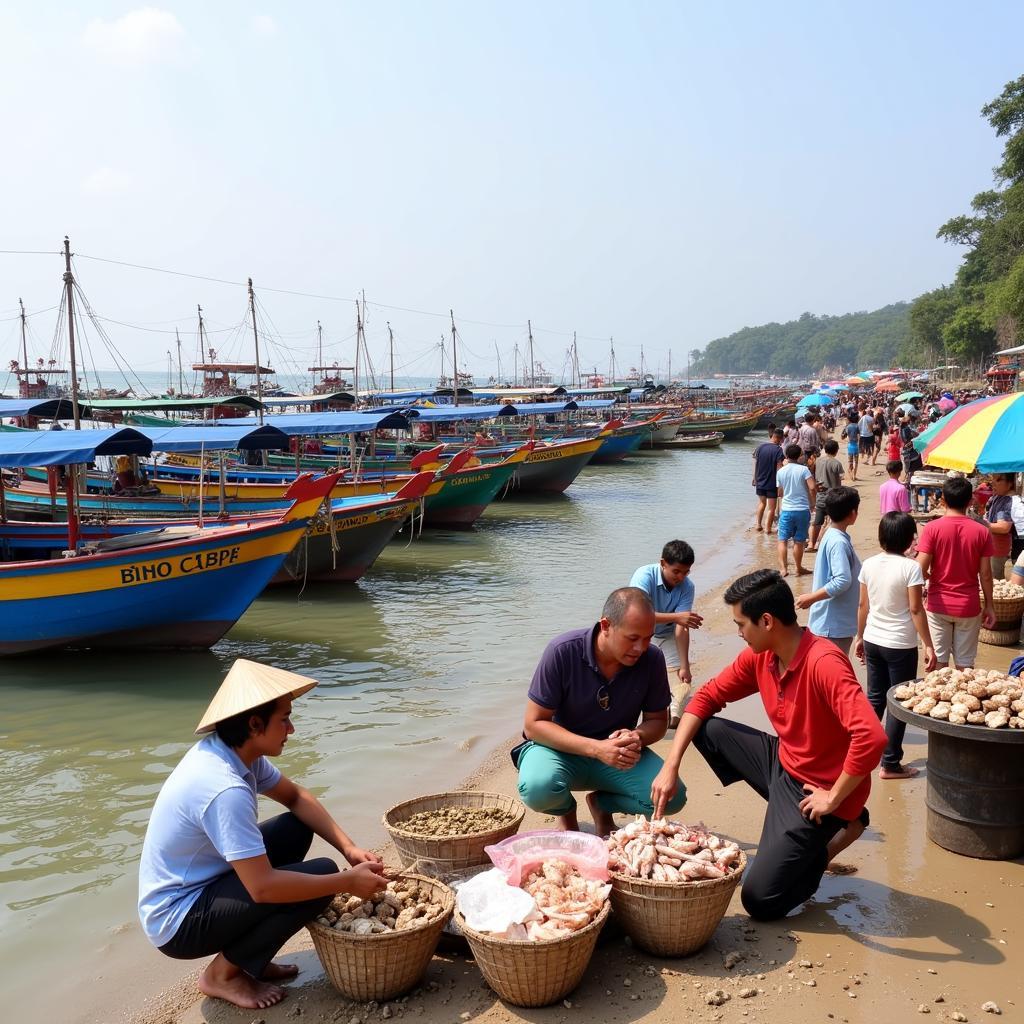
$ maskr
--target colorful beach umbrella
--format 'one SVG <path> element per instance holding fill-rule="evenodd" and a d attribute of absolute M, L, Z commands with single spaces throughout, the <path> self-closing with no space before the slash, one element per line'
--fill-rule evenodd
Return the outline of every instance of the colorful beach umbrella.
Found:
<path fill-rule="evenodd" d="M 912 399 L 919 399 L 924 397 L 923 393 L 916 391 L 907 391 L 897 396 L 897 401 L 908 401 Z"/>
<path fill-rule="evenodd" d="M 1024 472 L 1024 391 L 980 399 L 953 410 L 917 438 L 913 444 L 921 451 L 925 463 L 967 473 Z"/>
<path fill-rule="evenodd" d="M 897 391 L 902 386 L 899 381 L 891 380 L 884 380 L 876 386 L 876 390 L 880 392 L 890 392 Z"/>
<path fill-rule="evenodd" d="M 812 393 L 802 397 L 797 404 L 797 408 L 805 408 L 813 406 L 819 407 L 827 403 L 827 397 L 819 393 Z"/>

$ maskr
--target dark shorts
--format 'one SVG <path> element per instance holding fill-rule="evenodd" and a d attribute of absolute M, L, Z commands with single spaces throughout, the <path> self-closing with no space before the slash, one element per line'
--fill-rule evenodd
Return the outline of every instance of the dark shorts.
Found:
<path fill-rule="evenodd" d="M 764 488 L 756 487 L 755 492 L 758 497 L 769 499 L 777 499 L 778 494 L 777 492 L 777 488 Z"/>
<path fill-rule="evenodd" d="M 861 454 L 871 454 L 874 449 L 874 436 L 859 436 L 859 450 Z"/>
<path fill-rule="evenodd" d="M 824 525 L 827 516 L 824 504 L 816 502 L 812 518 L 812 522 L 814 526 L 820 527 Z"/>

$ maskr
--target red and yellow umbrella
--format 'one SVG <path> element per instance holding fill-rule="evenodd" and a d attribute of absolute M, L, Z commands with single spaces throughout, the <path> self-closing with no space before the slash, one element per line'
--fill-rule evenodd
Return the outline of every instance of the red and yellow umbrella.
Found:
<path fill-rule="evenodd" d="M 922 452 L 924 463 L 968 473 L 1024 472 L 1024 391 L 981 399 L 956 409 L 940 420 L 916 441 L 926 441 Z"/>

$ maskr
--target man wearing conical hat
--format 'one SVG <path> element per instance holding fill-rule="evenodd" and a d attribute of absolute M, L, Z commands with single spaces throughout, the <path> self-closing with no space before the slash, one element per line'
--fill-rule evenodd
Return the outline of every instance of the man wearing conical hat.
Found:
<path fill-rule="evenodd" d="M 340 891 L 368 898 L 386 885 L 379 857 L 356 846 L 311 793 L 282 774 L 268 759 L 279 756 L 294 728 L 290 720 L 292 701 L 318 684 L 303 676 L 240 659 L 234 663 L 195 731 L 204 737 L 190 749 L 165 782 L 154 805 L 144 843 L 139 878 L 139 914 L 146 936 L 165 954 L 176 959 L 194 959 L 216 954 L 197 982 L 201 992 L 245 1008 L 261 1009 L 281 1001 L 286 991 L 276 983 L 294 976 L 298 967 L 271 960 L 287 939 L 320 913 Z M 305 859 L 315 833 L 340 852 L 352 867 L 341 871 L 331 858 Z M 257 798 L 261 793 L 283 805 L 287 812 L 258 823 Z"/>

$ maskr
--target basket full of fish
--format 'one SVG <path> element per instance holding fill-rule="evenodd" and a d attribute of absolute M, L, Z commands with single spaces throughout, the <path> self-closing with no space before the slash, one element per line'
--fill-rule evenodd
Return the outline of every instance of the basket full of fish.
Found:
<path fill-rule="evenodd" d="M 607 842 L 611 880 L 611 903 L 617 919 L 637 946 L 660 956 L 684 956 L 701 948 L 710 938 L 724 916 L 747 863 L 745 856 L 736 843 L 718 836 L 703 828 L 663 819 L 650 820 L 640 817 L 610 835 Z"/>
<path fill-rule="evenodd" d="M 488 863 L 485 847 L 499 842 L 517 832 L 525 816 L 525 808 L 520 801 L 507 795 L 475 791 L 453 791 L 415 798 L 396 805 L 384 813 L 383 824 L 395 846 L 403 866 L 421 873 L 437 876 Z"/>
<path fill-rule="evenodd" d="M 390 882 L 384 891 L 367 900 L 348 894 L 339 894 L 325 911 L 307 925 L 318 956 L 332 984 L 343 996 L 363 1002 L 389 1000 L 414 987 L 426 971 L 439 941 L 443 929 L 454 909 L 454 893 L 449 887 L 433 879 L 417 875 L 407 875 Z"/>

